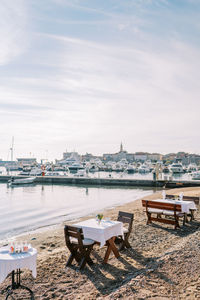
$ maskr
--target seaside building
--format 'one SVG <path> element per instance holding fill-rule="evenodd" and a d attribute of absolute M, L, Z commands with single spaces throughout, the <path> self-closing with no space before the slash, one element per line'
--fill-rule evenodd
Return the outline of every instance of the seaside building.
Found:
<path fill-rule="evenodd" d="M 147 160 L 148 158 L 148 153 L 144 152 L 136 152 L 134 155 L 134 159 L 137 161 L 142 161 L 143 162 Z"/>
<path fill-rule="evenodd" d="M 112 154 L 108 153 L 110 154 L 103 154 L 103 160 L 106 161 L 113 161 L 117 162 L 123 159 L 125 159 L 130 162 L 132 162 L 134 159 L 134 154 L 128 153 L 128 152 L 124 150 L 122 142 L 120 145 L 120 149 L 119 152 Z"/>
<path fill-rule="evenodd" d="M 98 159 L 102 161 L 102 156 L 95 156 L 89 153 L 87 153 L 81 156 L 82 157 L 82 161 L 89 161 Z"/>
<path fill-rule="evenodd" d="M 37 165 L 37 159 L 35 158 L 17 158 L 17 162 L 20 167 L 27 166 L 33 166 Z"/>
<path fill-rule="evenodd" d="M 67 149 L 66 152 L 63 153 L 63 157 L 62 160 L 65 160 L 73 156 L 74 158 L 75 156 L 78 161 L 79 159 L 80 161 L 81 157 L 78 153 L 79 152 L 72 151 L 74 152 L 67 152 Z"/>
<path fill-rule="evenodd" d="M 71 162 L 71 163 L 77 161 L 75 162 L 79 162 L 81 161 L 81 157 L 78 153 L 74 151 L 75 152 L 67 152 L 67 149 L 66 152 L 63 153 L 63 158 L 59 160 L 57 158 L 55 161 L 56 164 L 63 165 L 67 164 Z"/>
<path fill-rule="evenodd" d="M 155 162 L 160 161 L 162 161 L 163 157 L 163 155 L 158 153 L 151 153 L 153 154 L 148 154 L 148 159 Z"/>

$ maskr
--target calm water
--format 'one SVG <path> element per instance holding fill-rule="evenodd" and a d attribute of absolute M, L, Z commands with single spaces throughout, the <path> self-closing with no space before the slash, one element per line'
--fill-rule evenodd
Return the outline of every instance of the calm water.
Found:
<path fill-rule="evenodd" d="M 132 188 L 94 187 L 69 186 L 65 185 L 43 185 L 23 186 L 9 187 L 5 184 L 1 183 L 0 186 L 0 240 L 5 239 L 24 232 L 44 226 L 58 223 L 62 221 L 76 218 L 93 213 L 102 210 L 105 208 L 114 206 L 132 201 L 152 193 L 153 189 Z"/>

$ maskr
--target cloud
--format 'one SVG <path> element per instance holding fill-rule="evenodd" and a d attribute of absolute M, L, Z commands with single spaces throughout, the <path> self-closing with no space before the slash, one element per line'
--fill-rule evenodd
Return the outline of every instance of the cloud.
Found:
<path fill-rule="evenodd" d="M 198 136 L 199 121 L 198 112 L 200 107 L 199 100 L 200 87 L 198 82 L 200 65 L 199 44 L 188 42 L 187 37 L 177 27 L 169 28 L 169 23 L 165 24 L 163 30 L 161 19 L 174 20 L 174 12 L 170 4 L 165 1 L 148 2 L 140 1 L 115 2 L 109 1 L 108 10 L 97 2 L 81 2 L 80 1 L 50 1 L 38 2 L 33 11 L 28 11 L 35 23 L 31 31 L 26 22 L 27 10 L 22 1 L 16 16 L 22 15 L 20 30 L 8 30 L 8 37 L 13 43 L 13 53 L 5 49 L 0 51 L 4 69 L 0 76 L 0 100 L 1 124 L 0 131 L 3 143 L 9 145 L 9 137 L 15 136 L 18 153 L 28 152 L 42 153 L 43 149 L 49 149 L 53 159 L 66 148 L 75 148 L 82 153 L 88 151 L 97 154 L 112 152 L 122 139 L 130 152 L 141 151 L 164 152 L 199 147 Z M 25 42 L 17 45 L 14 38 L 18 33 L 20 38 L 25 37 Z M 32 48 L 27 48 L 27 25 L 32 44 Z M 182 25 L 186 14 L 177 17 Z M 162 10 L 168 4 L 167 19 Z M 96 18 L 97 10 L 105 13 Z M 6 25 L 9 21 L 4 20 L 4 39 Z M 152 9 L 153 3 L 157 5 L 157 10 Z M 76 10 L 79 14 L 73 14 L 71 10 Z M 88 11 L 92 17 L 87 19 Z M 61 8 L 65 11 L 61 15 Z M 66 12 L 69 17 L 65 17 Z M 12 29 L 16 20 L 12 24 Z"/>
<path fill-rule="evenodd" d="M 0 65 L 7 64 L 18 56 L 22 54 L 27 48 L 28 40 L 28 36 L 26 33 L 27 17 L 28 11 L 27 13 L 26 1 L 22 0 L 15 1 L 9 0 L 2 0 L 0 8 L 0 34 L 1 38 L 0 57 Z"/>

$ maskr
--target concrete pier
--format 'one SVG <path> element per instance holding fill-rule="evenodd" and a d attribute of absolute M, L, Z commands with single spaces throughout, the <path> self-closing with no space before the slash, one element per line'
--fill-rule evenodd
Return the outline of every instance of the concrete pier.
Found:
<path fill-rule="evenodd" d="M 58 176 L 37 176 L 35 183 L 42 184 L 55 184 L 78 185 L 86 185 L 109 186 L 117 186 L 126 187 L 130 186 L 153 187 L 160 187 L 160 188 L 164 187 L 168 188 L 189 187 L 200 186 L 200 180 L 196 181 L 178 181 L 174 180 L 170 181 L 166 180 L 157 180 L 135 179 L 128 179 L 100 178 L 78 177 Z M 6 175 L 0 175 L 0 182 L 4 182 L 6 183 L 12 177 L 10 176 Z M 23 178 L 27 178 L 27 176 L 21 176 L 17 175 L 19 176 L 12 176 L 13 177 L 17 179 Z"/>

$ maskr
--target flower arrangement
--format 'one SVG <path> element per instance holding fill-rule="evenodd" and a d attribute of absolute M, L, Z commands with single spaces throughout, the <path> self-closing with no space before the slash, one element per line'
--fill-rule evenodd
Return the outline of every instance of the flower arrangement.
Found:
<path fill-rule="evenodd" d="M 100 223 L 103 218 L 103 214 L 97 214 L 96 218 L 97 218 L 99 225 Z"/>

